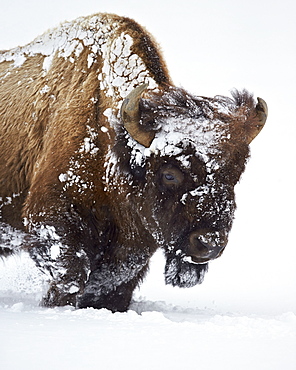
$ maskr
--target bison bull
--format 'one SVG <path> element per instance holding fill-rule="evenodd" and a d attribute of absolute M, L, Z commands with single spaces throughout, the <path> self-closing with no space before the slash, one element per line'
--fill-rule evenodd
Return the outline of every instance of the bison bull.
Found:
<path fill-rule="evenodd" d="M 72 305 L 79 307 L 107 308 L 113 311 L 124 311 L 128 309 L 134 289 L 144 277 L 148 269 L 149 260 L 158 247 L 163 248 L 166 257 L 165 276 L 166 283 L 182 287 L 190 287 L 202 281 L 208 262 L 220 256 L 225 248 L 235 209 L 234 188 L 244 170 L 249 153 L 249 145 L 264 125 L 268 109 L 262 98 L 257 101 L 247 92 L 234 92 L 232 98 L 219 96 L 212 98 L 193 96 L 172 84 L 165 64 L 156 44 L 150 35 L 131 19 L 104 13 L 66 23 L 36 39 L 28 45 L 0 53 L 0 114 L 1 118 L 0 139 L 0 205 L 2 225 L 21 230 L 23 237 L 22 244 L 42 271 L 48 274 L 50 285 L 42 303 L 47 306 Z M 2 235 L 1 255 L 10 253 L 10 247 L 4 244 Z"/>

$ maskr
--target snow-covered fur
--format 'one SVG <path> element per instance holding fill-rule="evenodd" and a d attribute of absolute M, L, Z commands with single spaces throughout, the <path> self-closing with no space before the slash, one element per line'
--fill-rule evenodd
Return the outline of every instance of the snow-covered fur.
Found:
<path fill-rule="evenodd" d="M 258 116 L 258 105 L 247 92 L 234 93 L 233 98 L 217 97 L 213 98 L 195 97 L 173 86 L 158 47 L 150 35 L 133 20 L 108 14 L 98 14 L 67 23 L 39 37 L 28 45 L 0 53 L 0 203 L 1 231 L 10 226 L 20 230 L 20 246 L 27 249 L 41 270 L 48 274 L 51 284 L 42 304 L 48 306 L 72 304 L 81 307 L 109 308 L 113 311 L 125 311 L 129 306 L 133 291 L 146 274 L 150 258 L 158 247 L 163 247 L 167 258 L 165 277 L 167 284 L 189 287 L 201 282 L 209 260 L 220 256 L 226 246 L 235 208 L 234 187 L 244 169 L 249 150 L 248 145 L 256 130 L 261 128 Z M 155 133 L 150 147 L 143 146 L 124 129 L 120 111 L 123 100 L 137 87 L 144 83 L 148 85 L 139 102 L 139 123 L 143 130 Z M 10 247 L 3 230 L 2 239 L 6 241 L 0 255 L 8 255 Z"/>

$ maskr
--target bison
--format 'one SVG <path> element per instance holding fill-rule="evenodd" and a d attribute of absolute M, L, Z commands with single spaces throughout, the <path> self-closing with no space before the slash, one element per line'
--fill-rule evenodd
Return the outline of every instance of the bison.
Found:
<path fill-rule="evenodd" d="M 143 279 L 148 269 L 150 258 L 158 248 L 163 248 L 166 258 L 165 283 L 181 287 L 190 287 L 202 282 L 209 261 L 219 257 L 225 248 L 233 220 L 235 208 L 234 187 L 244 170 L 249 153 L 249 145 L 263 127 L 267 116 L 267 104 L 259 97 L 257 101 L 246 91 L 234 91 L 231 97 L 217 96 L 213 98 L 192 95 L 173 84 L 158 46 L 149 33 L 131 19 L 108 14 L 98 14 L 66 23 L 40 36 L 28 45 L 0 53 L 0 202 L 2 239 L 1 256 L 8 255 L 13 250 L 5 238 L 5 228 L 18 230 L 22 236 L 21 248 L 27 250 L 40 269 L 49 277 L 49 287 L 41 303 L 46 306 L 72 305 L 80 308 L 91 307 L 109 309 L 113 311 L 127 311 L 134 290 Z"/>

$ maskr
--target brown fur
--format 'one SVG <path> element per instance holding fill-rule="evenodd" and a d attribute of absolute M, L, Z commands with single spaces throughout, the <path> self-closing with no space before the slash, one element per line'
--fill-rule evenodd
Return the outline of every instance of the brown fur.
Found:
<path fill-rule="evenodd" d="M 70 304 L 82 307 L 105 307 L 115 311 L 127 310 L 134 289 L 146 274 L 150 257 L 159 246 L 165 249 L 167 258 L 166 281 L 174 285 L 189 286 L 201 282 L 207 264 L 191 264 L 184 261 L 191 248 L 195 258 L 199 258 L 197 248 L 203 254 L 204 245 L 197 240 L 199 233 L 210 234 L 230 231 L 235 206 L 233 188 L 243 171 L 248 153 L 248 130 L 256 120 L 255 100 L 246 93 L 236 93 L 233 99 L 218 97 L 213 99 L 192 97 L 183 90 L 174 88 L 159 49 L 152 36 L 134 21 L 114 15 L 103 14 L 98 16 L 101 23 L 110 29 L 105 33 L 107 47 L 124 35 L 129 35 L 133 41 L 131 48 L 132 54 L 144 62 L 146 80 L 154 81 L 158 89 L 153 88 L 140 102 L 141 122 L 146 129 L 158 132 L 168 117 L 186 117 L 197 120 L 201 117 L 225 123 L 233 139 L 219 143 L 220 156 L 229 159 L 216 176 L 212 191 L 197 203 L 190 192 L 208 181 L 205 165 L 189 145 L 183 152 L 190 157 L 190 169 L 178 167 L 177 158 L 159 157 L 154 152 L 142 166 L 132 162 L 133 150 L 129 138 L 119 120 L 119 106 L 123 99 L 120 85 L 113 83 L 111 95 L 103 84 L 109 77 L 103 73 L 104 65 L 103 54 L 93 52 L 92 45 L 88 46 L 78 38 L 83 49 L 76 55 L 77 48 L 67 58 L 56 52 L 53 56 L 50 69 L 46 72 L 42 69 L 47 56 L 38 53 L 26 55 L 22 66 L 14 67 L 10 57 L 20 51 L 2 52 L 4 59 L 0 65 L 0 200 L 1 221 L 36 236 L 24 239 L 24 244 L 39 267 L 51 275 L 52 283 L 42 303 L 48 306 Z M 140 71 L 135 77 L 127 67 L 118 77 L 125 78 L 124 86 L 141 84 Z M 90 18 L 79 20 L 94 38 L 99 30 L 91 25 Z M 225 115 L 214 108 L 216 102 L 231 108 Z M 221 236 L 222 246 L 211 258 L 215 258 L 222 253 L 228 239 Z M 116 58 L 110 61 L 110 68 L 119 71 Z M 106 118 L 106 110 L 112 108 L 113 121 Z M 8 249 L 3 247 L 0 254 L 7 255 Z M 189 200 L 179 201 L 186 192 Z M 184 219 L 180 230 L 180 213 Z M 199 178 L 197 185 L 192 178 Z M 121 56 L 122 63 L 127 61 Z"/>

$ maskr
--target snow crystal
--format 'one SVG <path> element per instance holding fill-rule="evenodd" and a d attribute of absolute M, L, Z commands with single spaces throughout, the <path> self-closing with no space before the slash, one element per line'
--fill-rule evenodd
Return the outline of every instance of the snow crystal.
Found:
<path fill-rule="evenodd" d="M 80 168 L 79 162 L 70 160 L 70 165 L 69 169 L 66 174 L 60 174 L 58 179 L 62 182 L 66 182 L 63 188 L 65 190 L 70 187 L 77 185 L 78 187 L 78 192 L 82 193 L 85 190 L 91 187 L 92 183 L 86 181 L 82 176 L 77 173 L 76 174 L 76 170 Z"/>
<path fill-rule="evenodd" d="M 113 181 L 117 182 L 117 177 L 115 176 L 116 172 L 117 164 L 118 162 L 116 154 L 111 151 L 113 150 L 110 150 L 107 155 L 106 158 L 106 160 L 104 164 L 105 170 L 105 174 L 106 174 L 104 179 L 106 186 L 104 189 L 106 191 L 108 190 L 108 186 L 111 186 Z"/>
<path fill-rule="evenodd" d="M 73 285 L 68 289 L 70 290 L 68 290 L 70 294 L 73 294 L 78 292 L 79 291 L 79 287 L 74 285 Z"/>
<path fill-rule="evenodd" d="M 59 258 L 60 252 L 60 245 L 58 244 L 53 244 L 51 247 L 50 251 L 51 259 L 55 260 L 55 258 L 56 260 L 58 256 Z"/>
<path fill-rule="evenodd" d="M 68 175 L 66 174 L 61 173 L 58 177 L 60 182 L 66 182 L 68 179 Z"/>
<path fill-rule="evenodd" d="M 14 62 L 13 66 L 16 68 L 21 66 L 26 60 L 26 57 L 23 55 L 15 55 L 15 57 L 11 59 L 10 60 L 13 60 Z M 9 57 L 8 59 L 9 61 Z"/>
<path fill-rule="evenodd" d="M 10 225 L 0 222 L 0 245 L 2 245 L 6 247 L 16 251 L 21 245 L 23 242 L 25 234 L 22 232 L 11 227 Z"/>
<path fill-rule="evenodd" d="M 45 239 L 60 240 L 60 236 L 56 233 L 56 230 L 54 226 L 45 225 L 41 225 L 38 231 L 39 234 L 41 238 Z"/>
<path fill-rule="evenodd" d="M 50 87 L 47 85 L 46 85 L 40 90 L 40 94 L 44 94 L 50 91 Z"/>
<path fill-rule="evenodd" d="M 89 54 L 87 58 L 88 68 L 90 68 L 94 62 L 95 58 L 94 54 Z"/>
<path fill-rule="evenodd" d="M 184 193 L 186 194 L 183 194 L 180 200 L 181 203 L 184 204 L 186 203 L 186 200 L 188 196 L 188 193 Z"/>
<path fill-rule="evenodd" d="M 3 205 L 8 205 L 12 203 L 12 197 L 6 197 L 4 201 L 1 197 L 2 205 L 0 207 Z"/>
<path fill-rule="evenodd" d="M 190 169 L 191 167 L 190 156 L 188 155 L 178 155 L 176 159 L 181 163 L 182 167 Z"/>
<path fill-rule="evenodd" d="M 196 196 L 200 196 L 206 194 L 208 194 L 210 190 L 208 186 L 207 185 L 203 185 L 201 186 L 200 186 L 193 190 L 189 192 L 191 196 L 195 197 Z"/>
<path fill-rule="evenodd" d="M 97 148 L 93 142 L 91 137 L 87 137 L 83 139 L 85 140 L 84 141 L 79 151 L 81 153 L 90 153 L 91 155 L 95 155 L 97 153 L 99 149 Z"/>
<path fill-rule="evenodd" d="M 45 57 L 43 63 L 42 69 L 46 72 L 48 72 L 50 70 L 52 62 L 54 56 L 52 55 L 48 55 L 50 56 Z"/>
<path fill-rule="evenodd" d="M 105 116 L 110 120 L 112 116 L 112 109 L 111 108 L 107 108 L 103 113 L 104 117 Z"/>

